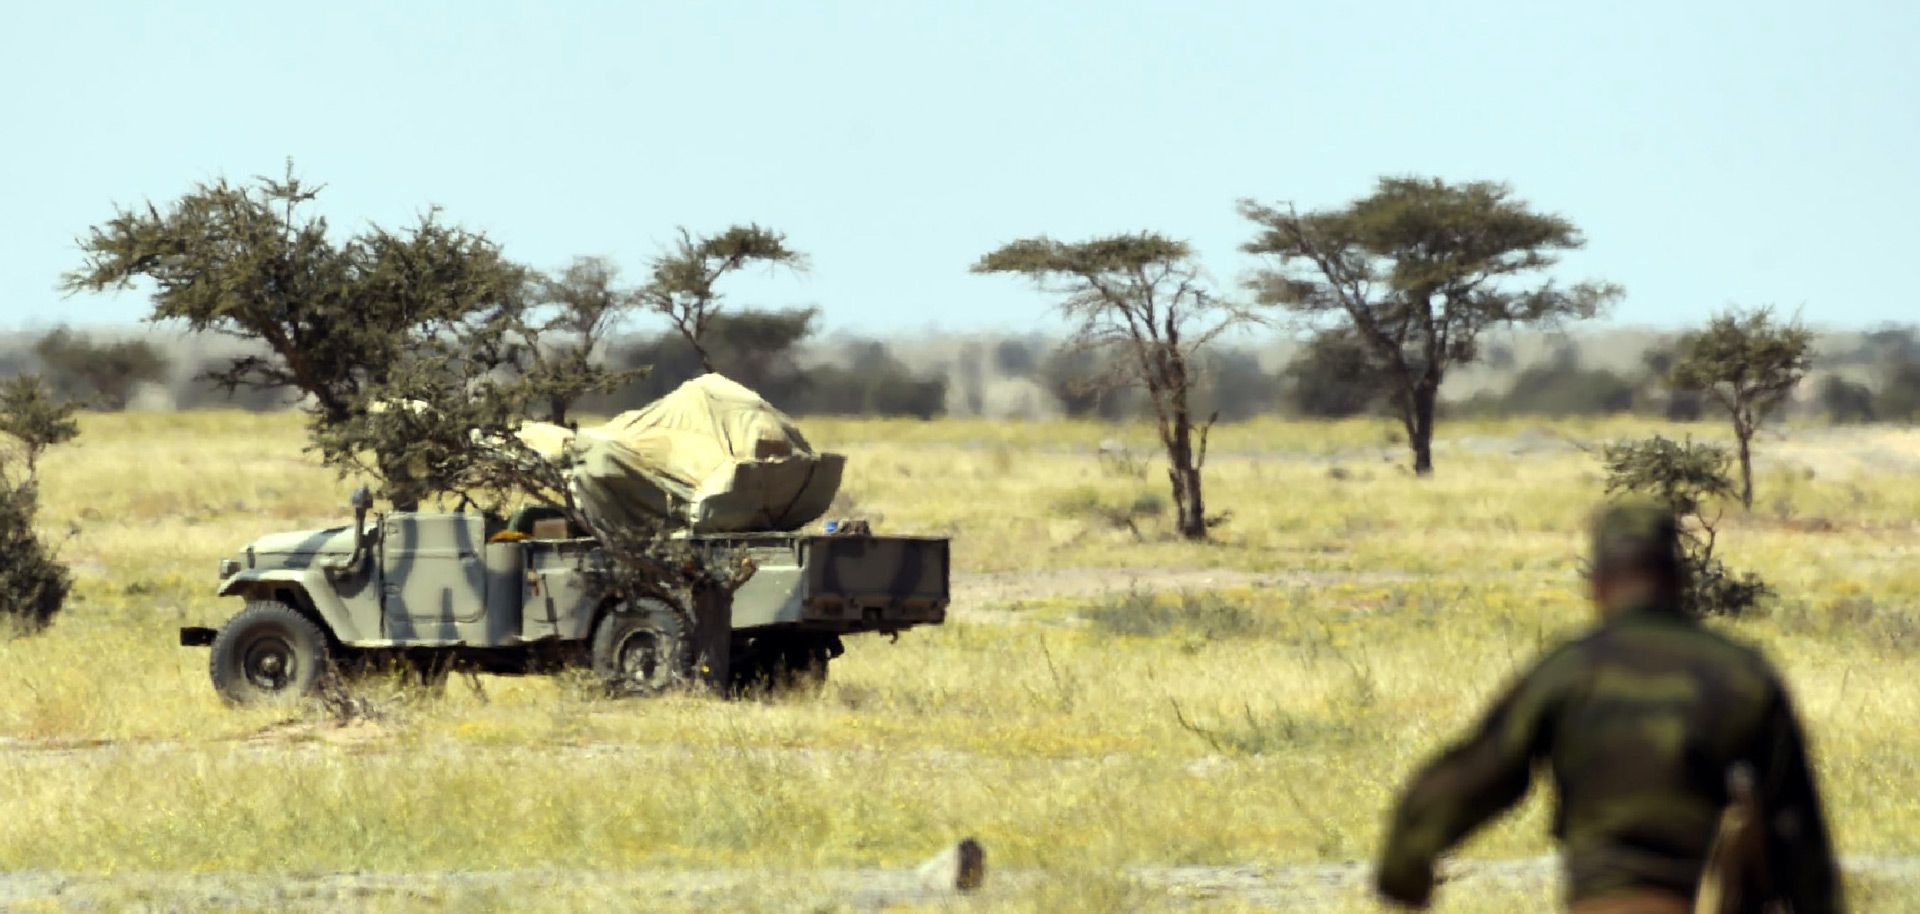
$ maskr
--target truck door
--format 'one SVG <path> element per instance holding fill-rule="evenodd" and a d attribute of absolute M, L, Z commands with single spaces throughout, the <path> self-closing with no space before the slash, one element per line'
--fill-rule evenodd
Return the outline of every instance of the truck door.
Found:
<path fill-rule="evenodd" d="M 473 642 L 484 638 L 486 570 L 482 559 L 484 521 L 478 514 L 391 514 L 383 524 L 381 547 L 383 594 L 383 624 L 387 638 L 403 641 L 440 642 Z"/>

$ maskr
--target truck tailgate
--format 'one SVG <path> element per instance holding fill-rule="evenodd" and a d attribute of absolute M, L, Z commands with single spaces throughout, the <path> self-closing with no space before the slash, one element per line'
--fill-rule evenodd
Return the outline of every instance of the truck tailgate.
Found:
<path fill-rule="evenodd" d="M 949 541 L 944 538 L 893 536 L 822 536 L 808 536 L 802 542 L 803 572 L 803 595 L 808 617 L 859 620 L 872 624 L 942 622 L 949 599 Z"/>

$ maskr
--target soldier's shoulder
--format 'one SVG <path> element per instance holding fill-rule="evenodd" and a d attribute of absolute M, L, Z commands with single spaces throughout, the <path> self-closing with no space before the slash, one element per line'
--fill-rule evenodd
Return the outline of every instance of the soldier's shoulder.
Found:
<path fill-rule="evenodd" d="M 1712 646 L 1714 658 L 1726 663 L 1740 667 L 1756 675 L 1760 675 L 1770 679 L 1778 679 L 1776 668 L 1758 645 L 1732 635 L 1707 624 L 1702 623 L 1697 626 L 1698 637 Z"/>
<path fill-rule="evenodd" d="M 1748 669 L 1755 678 L 1764 681 L 1766 693 L 1777 698 L 1785 699 L 1792 690 L 1788 683 L 1787 677 L 1760 647 L 1740 643 L 1749 664 Z"/>
<path fill-rule="evenodd" d="M 1624 661 L 1631 663 L 1649 661 L 1682 666 L 1704 665 L 1734 669 L 1777 680 L 1773 665 L 1757 646 L 1703 623 L 1676 619 L 1649 625 L 1643 621 L 1624 624 L 1603 624 L 1565 644 L 1549 658 L 1564 655 L 1556 664 L 1563 666 Z"/>
<path fill-rule="evenodd" d="M 1603 653 L 1598 647 L 1596 630 L 1564 641 L 1542 653 L 1526 676 L 1528 680 L 1540 682 L 1582 675 L 1593 666 L 1594 660 Z"/>

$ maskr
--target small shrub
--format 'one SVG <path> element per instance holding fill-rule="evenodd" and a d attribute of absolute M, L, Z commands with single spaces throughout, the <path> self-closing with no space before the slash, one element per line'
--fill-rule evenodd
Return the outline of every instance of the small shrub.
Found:
<path fill-rule="evenodd" d="M 1741 616 L 1757 609 L 1775 593 L 1756 573 L 1733 571 L 1716 559 L 1701 556 L 1689 566 L 1685 600 L 1697 613 L 1707 615 Z"/>
<path fill-rule="evenodd" d="M 1364 342 L 1351 332 L 1333 331 L 1317 335 L 1298 352 L 1284 371 L 1286 399 L 1293 411 L 1300 415 L 1319 418 L 1342 418 L 1364 414 L 1377 409 L 1389 396 L 1389 383 Z"/>
<path fill-rule="evenodd" d="M 1176 703 L 1173 708 L 1177 723 L 1184 729 L 1198 737 L 1214 750 L 1224 755 L 1258 756 L 1290 754 L 1317 743 L 1326 743 L 1351 731 L 1323 722 L 1304 719 L 1281 710 L 1267 712 L 1257 711 L 1249 704 L 1243 705 L 1242 714 L 1215 721 L 1200 722 L 1189 718 L 1184 709 Z"/>
<path fill-rule="evenodd" d="M 1910 361 L 1897 364 L 1889 368 L 1874 401 L 1874 410 L 1877 417 L 1883 420 L 1908 422 L 1920 419 L 1920 361 Z"/>
<path fill-rule="evenodd" d="M 1110 477 L 1140 480 L 1147 480 L 1150 468 L 1150 460 L 1135 453 L 1124 444 L 1116 440 L 1109 439 L 1101 443 L 1096 451 L 1103 474 Z"/>
<path fill-rule="evenodd" d="M 21 635 L 43 630 L 61 608 L 71 588 L 71 574 L 36 532 L 34 522 L 37 511 L 37 493 L 33 486 L 0 486 L 0 622 Z"/>
<path fill-rule="evenodd" d="M 1733 458 L 1725 448 L 1686 440 L 1677 442 L 1657 435 L 1652 438 L 1606 445 L 1602 454 L 1608 496 L 1628 494 L 1651 498 L 1668 507 L 1681 521 L 1684 570 L 1687 578 L 1683 599 L 1686 609 L 1696 615 L 1740 616 L 1757 608 L 1773 592 L 1756 574 L 1730 571 L 1714 554 L 1717 543 L 1718 504 L 1736 496 L 1729 468 Z"/>
<path fill-rule="evenodd" d="M 77 436 L 72 405 L 56 399 L 37 376 L 22 376 L 0 385 L 0 434 L 13 439 L 13 446 L 0 453 L 0 620 L 16 633 L 30 634 L 45 629 L 62 606 L 72 586 L 70 573 L 35 529 L 38 501 L 36 474 L 39 459 L 46 449 Z"/>
<path fill-rule="evenodd" d="M 1056 516 L 1089 519 L 1116 530 L 1126 529 L 1140 536 L 1139 522 L 1164 514 L 1167 509 L 1165 497 L 1149 492 L 1111 492 L 1092 486 L 1082 486 L 1068 490 L 1053 500 L 1052 509 Z"/>
<path fill-rule="evenodd" d="M 1838 423 L 1872 422 L 1876 416 L 1873 390 L 1866 385 L 1835 375 L 1828 375 L 1818 384 L 1817 397 L 1821 409 L 1831 421 Z"/>
<path fill-rule="evenodd" d="M 1216 593 L 1185 591 L 1170 596 L 1136 588 L 1130 589 L 1112 602 L 1095 606 L 1082 614 L 1096 629 L 1108 634 L 1133 637 L 1155 637 L 1184 634 L 1206 641 L 1257 637 L 1268 632 L 1271 626 L 1247 605 Z"/>
<path fill-rule="evenodd" d="M 1133 587 L 1110 602 L 1093 607 L 1081 614 L 1098 629 L 1105 634 L 1139 637 L 1157 637 L 1171 632 L 1179 622 L 1170 608 L 1163 604 L 1154 593 Z"/>

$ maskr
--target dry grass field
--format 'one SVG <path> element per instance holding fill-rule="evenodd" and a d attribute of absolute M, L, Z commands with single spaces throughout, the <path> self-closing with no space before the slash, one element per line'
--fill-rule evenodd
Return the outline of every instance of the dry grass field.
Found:
<path fill-rule="evenodd" d="M 381 719 L 337 726 L 323 713 L 226 709 L 207 683 L 205 650 L 173 646 L 179 624 L 217 624 L 237 608 L 211 596 L 216 561 L 260 533 L 342 522 L 350 487 L 304 455 L 297 416 L 195 413 L 87 416 L 81 437 L 44 466 L 47 530 L 75 530 L 62 548 L 80 580 L 66 613 L 41 637 L 0 642 L 0 869 L 95 885 L 97 907 L 171 909 L 166 880 L 293 881 L 340 873 L 441 874 L 441 886 L 363 892 L 319 909 L 550 910 L 885 907 L 886 899 L 850 897 L 835 874 L 909 868 L 944 843 L 974 834 L 990 853 L 989 893 L 967 902 L 905 901 L 978 910 L 1091 911 L 1303 905 L 1332 912 L 1375 910 L 1353 880 L 1292 893 L 1287 867 L 1370 859 L 1392 790 L 1511 674 L 1587 618 L 1577 580 L 1581 522 L 1599 494 L 1597 463 L 1581 447 L 1657 429 L 1643 422 L 1443 424 L 1436 479 L 1411 479 L 1388 422 L 1256 423 L 1218 429 L 1207 479 L 1212 510 L 1232 513 L 1211 546 L 1177 543 L 1148 512 L 1165 493 L 1145 426 L 817 420 L 803 423 L 816 444 L 851 455 L 846 508 L 885 529 L 954 536 L 956 608 L 950 624 L 901 637 L 853 639 L 825 689 L 754 702 L 687 696 L 647 702 L 608 702 L 568 679 L 455 679 L 442 696 L 386 695 Z M 1841 850 L 1853 860 L 1920 856 L 1920 430 L 1802 428 L 1762 440 L 1757 505 L 1722 531 L 1732 564 L 1762 571 L 1781 593 L 1770 614 L 1727 626 L 1765 648 L 1791 674 L 1811 728 Z M 1439 911 L 1549 910 L 1555 887 L 1538 879 L 1456 886 Z M 1537 799 L 1471 844 L 1464 857 L 1504 860 L 1546 853 L 1544 806 Z M 1860 911 L 1920 910 L 1920 882 L 1880 870 L 1856 876 Z M 1265 894 L 1166 875 L 1178 866 L 1246 874 Z M 64 911 L 62 896 L 15 889 L 0 908 Z M 241 894 L 206 902 L 232 910 L 280 910 L 297 904 Z M 1137 459 L 1098 455 L 1106 439 L 1121 441 Z M 1708 425 L 1668 433 L 1718 436 Z"/>

